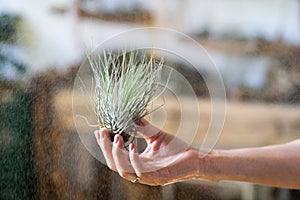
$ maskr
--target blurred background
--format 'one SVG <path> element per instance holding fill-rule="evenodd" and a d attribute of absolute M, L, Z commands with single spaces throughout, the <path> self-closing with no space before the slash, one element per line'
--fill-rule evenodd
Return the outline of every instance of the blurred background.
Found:
<path fill-rule="evenodd" d="M 300 191 L 261 186 L 247 183 L 231 182 L 210 183 L 203 181 L 188 181 L 161 187 L 150 187 L 131 183 L 122 179 L 90 155 L 81 142 L 74 126 L 72 111 L 72 91 L 75 76 L 87 50 L 118 33 L 135 28 L 154 26 L 169 28 L 182 32 L 191 37 L 206 49 L 220 72 L 224 81 L 228 101 L 226 119 L 221 137 L 216 146 L 223 149 L 266 145 L 287 142 L 300 137 L 300 0 L 262 0 L 258 1 L 230 0 L 225 1 L 217 0 L 155 0 L 149 1 L 133 0 L 129 1 L 121 0 L 1 0 L 0 8 L 0 199 L 182 199 L 300 199 Z M 183 63 L 177 62 L 171 64 L 189 80 L 199 98 L 201 117 L 199 132 L 205 132 L 208 127 L 211 114 L 209 95 L 204 82 L 193 69 Z M 180 117 L 180 108 L 170 102 L 166 108 L 169 113 L 165 129 L 172 133 Z M 201 144 L 202 138 L 195 138 L 195 144 Z"/>

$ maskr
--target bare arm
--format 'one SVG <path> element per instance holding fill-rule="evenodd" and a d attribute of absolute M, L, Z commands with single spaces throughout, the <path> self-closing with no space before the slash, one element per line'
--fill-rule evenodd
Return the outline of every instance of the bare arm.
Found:
<path fill-rule="evenodd" d="M 140 183 L 148 185 L 162 185 L 194 178 L 203 179 L 213 181 L 220 181 L 224 180 L 249 182 L 272 186 L 300 189 L 300 139 L 286 144 L 268 146 L 264 147 L 236 149 L 232 150 L 214 150 L 204 157 L 199 156 L 201 152 L 196 148 L 191 147 L 179 139 L 158 129 L 145 121 L 146 126 L 140 130 L 144 136 L 147 143 L 147 147 L 143 152 L 139 154 L 135 145 L 131 145 L 128 152 L 123 150 L 124 141 L 120 135 L 116 135 L 112 144 L 108 131 L 104 129 L 95 132 L 96 138 L 106 160 L 108 167 L 117 172 L 124 178 L 128 180 L 134 180 L 138 175 Z"/>
<path fill-rule="evenodd" d="M 243 181 L 272 186 L 300 189 L 300 139 L 286 144 L 285 144 L 254 148 L 249 148 L 230 150 L 214 150 L 205 160 L 205 167 L 200 174 L 203 178 L 215 181 L 227 180 L 238 181 Z"/>

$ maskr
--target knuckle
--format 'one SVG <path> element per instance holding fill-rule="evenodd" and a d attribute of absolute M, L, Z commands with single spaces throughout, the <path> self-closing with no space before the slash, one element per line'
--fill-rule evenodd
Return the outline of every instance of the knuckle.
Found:
<path fill-rule="evenodd" d="M 105 139 L 100 139 L 98 143 L 100 146 L 101 147 L 104 149 L 107 149 L 108 148 L 107 141 L 106 143 Z"/>
<path fill-rule="evenodd" d="M 113 145 L 112 150 L 112 154 L 115 155 L 113 156 L 117 158 L 121 156 L 122 154 L 122 150 L 118 147 L 115 145 Z"/>
<path fill-rule="evenodd" d="M 104 143 L 105 145 L 106 139 L 105 138 L 101 138 L 97 141 L 99 141 L 99 143 L 103 145 Z"/>

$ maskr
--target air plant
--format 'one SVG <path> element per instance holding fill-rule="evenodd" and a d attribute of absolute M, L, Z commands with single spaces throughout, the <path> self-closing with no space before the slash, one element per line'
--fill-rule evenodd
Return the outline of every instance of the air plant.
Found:
<path fill-rule="evenodd" d="M 120 134 L 123 138 L 125 142 L 124 148 L 133 141 L 137 134 L 137 127 L 141 119 L 152 112 L 151 106 L 153 102 L 154 96 L 159 86 L 158 83 L 160 79 L 163 63 L 164 62 L 155 60 L 153 56 L 148 57 L 146 53 L 144 52 L 133 51 L 129 52 L 122 51 L 121 55 L 106 52 L 93 58 L 91 54 L 87 56 L 88 60 L 93 72 L 95 84 L 94 96 L 95 112 L 99 126 L 109 130 L 112 142 L 115 134 Z"/>

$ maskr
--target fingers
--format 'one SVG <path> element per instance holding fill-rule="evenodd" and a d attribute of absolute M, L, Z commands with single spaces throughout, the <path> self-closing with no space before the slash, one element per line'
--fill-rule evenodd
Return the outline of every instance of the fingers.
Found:
<path fill-rule="evenodd" d="M 116 168 L 112 153 L 112 144 L 109 138 L 110 138 L 109 133 L 107 129 L 102 129 L 95 131 L 95 135 L 97 139 L 97 143 L 98 143 L 101 149 L 105 159 L 108 167 L 114 171 L 116 171 Z"/>
<path fill-rule="evenodd" d="M 109 168 L 119 173 L 120 176 L 130 181 L 139 176 L 140 178 L 140 183 L 150 185 L 159 185 L 154 179 L 158 178 L 148 173 L 144 173 L 142 163 L 140 160 L 138 152 L 136 147 L 134 143 L 130 144 L 130 152 L 123 150 L 124 143 L 123 138 L 119 134 L 115 135 L 113 144 L 110 140 L 109 132 L 105 129 L 98 130 L 100 131 L 95 131 L 95 135 L 98 143 L 102 151 L 105 158 L 107 164 Z"/>
<path fill-rule="evenodd" d="M 123 150 L 123 148 L 124 142 L 122 137 L 118 134 L 116 135 L 115 135 L 112 149 L 112 153 L 115 164 L 118 172 L 120 176 L 128 180 L 132 180 L 136 177 L 135 172 L 130 162 L 129 155 L 129 153 L 128 152 Z"/>
<path fill-rule="evenodd" d="M 129 147 L 129 153 L 130 161 L 134 170 L 136 174 L 140 179 L 139 181 L 140 183 L 150 185 L 143 173 L 141 163 L 140 163 L 138 151 L 135 145 L 136 144 L 131 143 Z"/>
<path fill-rule="evenodd" d="M 139 183 L 148 185 L 153 186 L 162 185 L 164 184 L 159 181 L 160 179 L 159 175 L 158 177 L 155 171 L 154 172 L 148 171 L 147 167 L 143 166 L 141 157 L 140 156 L 138 153 L 138 151 L 135 144 L 133 143 L 131 143 L 129 148 L 130 150 L 129 155 L 131 164 L 134 169 L 136 174 L 140 179 L 139 178 Z"/>
<path fill-rule="evenodd" d="M 142 169 L 141 165 L 139 161 L 139 157 L 137 148 L 136 148 L 135 144 L 131 143 L 129 147 L 130 152 L 129 155 L 130 161 L 134 170 L 136 174 L 136 175 L 140 177 L 142 173 L 141 169 Z"/>
<path fill-rule="evenodd" d="M 146 139 L 150 139 L 149 138 L 157 136 L 160 132 L 161 130 L 158 128 L 154 126 L 146 120 L 143 117 L 141 120 L 141 124 L 137 129 Z"/>

